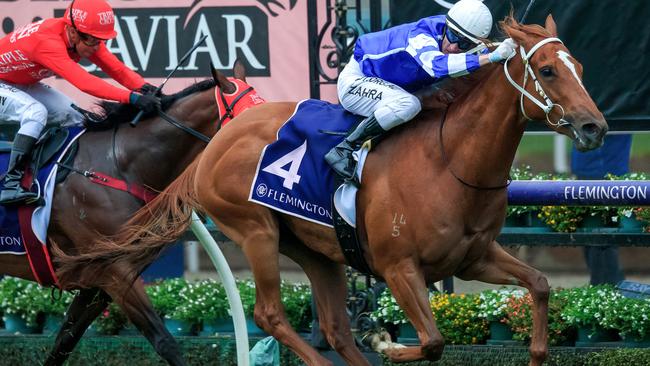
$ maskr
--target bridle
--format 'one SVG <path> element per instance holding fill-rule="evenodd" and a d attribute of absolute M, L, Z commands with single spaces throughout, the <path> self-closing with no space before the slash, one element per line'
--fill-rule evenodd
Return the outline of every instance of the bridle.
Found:
<path fill-rule="evenodd" d="M 564 108 L 559 104 L 553 102 L 544 91 L 535 74 L 529 62 L 534 53 L 544 45 L 555 42 L 563 43 L 559 38 L 553 37 L 542 39 L 527 52 L 525 50 L 523 46 L 520 46 L 520 53 L 524 66 L 524 78 L 522 86 L 515 82 L 510 75 L 508 68 L 508 61 L 516 55 L 514 54 L 507 59 L 504 64 L 504 72 L 508 81 L 521 93 L 520 98 L 520 108 L 523 115 L 526 119 L 531 120 L 526 113 L 524 107 L 524 96 L 534 103 L 544 111 L 548 124 L 555 127 L 571 124 L 564 119 L 565 115 Z M 544 102 L 541 101 L 531 94 L 525 88 L 529 76 L 534 81 L 535 89 Z M 551 121 L 550 116 L 551 111 L 557 106 L 561 112 L 561 117 L 555 122 Z"/>
<path fill-rule="evenodd" d="M 224 123 L 224 122 L 235 117 L 233 113 L 236 103 L 240 101 L 245 95 L 253 91 L 255 89 L 251 85 L 240 93 L 229 103 L 223 91 L 223 88 L 219 88 L 217 103 L 220 112 L 223 106 L 224 112 L 221 117 L 219 121 L 218 129 L 220 129 Z"/>

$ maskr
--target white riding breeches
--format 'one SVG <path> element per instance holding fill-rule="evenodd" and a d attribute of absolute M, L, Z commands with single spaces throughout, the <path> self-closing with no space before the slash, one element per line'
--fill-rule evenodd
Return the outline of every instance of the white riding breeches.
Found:
<path fill-rule="evenodd" d="M 340 74 L 337 83 L 338 96 L 341 104 L 345 109 L 353 113 L 367 117 L 373 114 L 382 128 L 388 130 L 412 119 L 421 111 L 421 104 L 418 98 L 397 85 L 376 77 L 368 77 L 364 75 L 357 61 L 352 57 Z"/>
<path fill-rule="evenodd" d="M 72 100 L 62 93 L 43 83 L 37 83 L 29 85 L 14 85 L 0 80 L 0 121 L 20 123 L 19 134 L 27 135 L 35 138 L 39 137 L 41 132 L 48 121 L 63 126 L 82 125 L 83 115 L 71 108 Z"/>

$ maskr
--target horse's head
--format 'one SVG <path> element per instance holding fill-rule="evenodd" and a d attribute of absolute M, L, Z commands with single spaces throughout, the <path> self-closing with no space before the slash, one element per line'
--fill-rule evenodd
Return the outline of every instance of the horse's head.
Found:
<path fill-rule="evenodd" d="M 502 29 L 521 46 L 519 52 L 509 61 L 514 67 L 515 59 L 523 60 L 523 85 L 519 87 L 520 80 L 509 80 L 522 93 L 520 107 L 523 114 L 530 119 L 543 120 L 553 129 L 572 138 L 578 150 L 585 151 L 602 146 L 604 136 L 608 129 L 605 119 L 584 87 L 582 81 L 583 66 L 573 57 L 557 35 L 556 25 L 551 15 L 548 15 L 544 28 L 538 25 L 521 25 L 511 17 L 500 23 Z M 508 73 L 508 62 L 506 62 L 506 73 Z"/>
<path fill-rule="evenodd" d="M 215 96 L 218 108 L 220 119 L 220 125 L 222 126 L 226 124 L 236 116 L 245 110 L 253 106 L 266 102 L 246 81 L 246 70 L 241 60 L 236 59 L 233 69 L 233 77 L 227 77 L 213 67 L 211 69 L 213 78 L 216 83 L 216 92 Z"/>

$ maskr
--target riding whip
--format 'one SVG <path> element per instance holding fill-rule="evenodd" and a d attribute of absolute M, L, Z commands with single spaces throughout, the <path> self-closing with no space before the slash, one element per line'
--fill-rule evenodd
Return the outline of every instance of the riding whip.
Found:
<path fill-rule="evenodd" d="M 168 75 L 160 85 L 155 89 L 154 95 L 158 95 L 166 83 L 170 78 L 178 69 L 189 57 L 205 40 L 209 36 L 204 35 L 197 43 L 193 45 L 180 60 L 176 66 Z M 140 111 L 130 123 L 131 126 L 134 127 L 136 126 L 143 115 L 145 111 Z"/>
<path fill-rule="evenodd" d="M 525 10 L 522 16 L 518 22 L 523 24 L 523 23 L 527 16 L 530 10 L 535 2 L 535 0 L 530 0 L 530 1 Z"/>

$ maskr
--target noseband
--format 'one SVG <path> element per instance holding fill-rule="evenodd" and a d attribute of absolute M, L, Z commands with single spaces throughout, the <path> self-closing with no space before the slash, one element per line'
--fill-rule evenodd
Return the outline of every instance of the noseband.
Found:
<path fill-rule="evenodd" d="M 557 127 L 570 124 L 564 119 L 565 113 L 564 108 L 559 104 L 553 103 L 543 89 L 531 67 L 529 62 L 534 53 L 543 46 L 549 43 L 555 42 L 564 43 L 558 38 L 552 37 L 541 40 L 526 53 L 524 47 L 520 45 L 520 53 L 524 66 L 524 74 L 523 87 L 514 81 L 510 75 L 508 68 L 508 61 L 515 56 L 513 55 L 504 62 L 504 72 L 509 82 L 521 93 L 520 98 L 520 109 L 525 118 L 532 120 L 526 113 L 524 107 L 524 96 L 541 108 L 544 112 L 549 125 Z M 529 75 L 535 84 L 535 89 L 540 96 L 545 101 L 542 102 L 534 96 L 529 93 L 525 88 Z M 555 122 L 550 120 L 550 113 L 556 106 L 561 110 L 561 118 Z"/>

